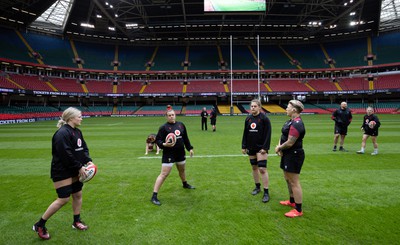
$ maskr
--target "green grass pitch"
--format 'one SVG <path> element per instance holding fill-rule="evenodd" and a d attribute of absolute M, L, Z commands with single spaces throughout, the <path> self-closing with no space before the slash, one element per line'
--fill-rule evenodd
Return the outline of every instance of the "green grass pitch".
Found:
<path fill-rule="evenodd" d="M 217 132 L 201 131 L 200 117 L 178 117 L 187 127 L 196 155 L 187 161 L 187 175 L 189 183 L 197 187 L 193 190 L 183 189 L 175 167 L 160 190 L 159 197 L 163 206 L 155 206 L 150 201 L 154 182 L 160 171 L 160 157 L 151 152 L 148 156 L 144 157 L 145 139 L 149 133 L 156 133 L 159 126 L 166 121 L 163 117 L 113 118 L 85 118 L 81 127 L 93 158 L 99 169 L 98 175 L 84 186 L 82 218 L 89 226 L 89 231 L 82 232 L 71 229 L 72 217 L 71 203 L 67 204 L 46 223 L 52 237 L 49 243 L 54 244 L 396 244 L 400 240 L 399 229 L 400 187 L 400 136 L 399 115 L 378 115 L 382 123 L 378 139 L 379 155 L 371 156 L 372 144 L 369 139 L 365 156 L 354 153 L 360 148 L 362 134 L 360 130 L 362 115 L 355 115 L 344 145 L 350 152 L 332 152 L 333 140 L 333 122 L 328 115 L 302 115 L 306 128 L 305 146 L 306 158 L 301 177 L 304 199 L 304 217 L 288 219 L 284 215 L 290 208 L 279 205 L 279 201 L 289 198 L 279 165 L 279 157 L 271 153 L 268 159 L 271 201 L 266 204 L 261 202 L 262 195 L 252 196 L 250 193 L 254 186 L 249 162 L 246 156 L 241 155 L 241 139 L 245 116 L 217 117 Z M 51 155 L 51 138 L 56 128 L 55 120 L 28 124 L 0 125 L 0 193 L 1 197 L 0 208 L 0 244 L 43 244 L 32 230 L 32 226 L 56 197 L 49 175 Z M 280 136 L 280 130 L 287 116 L 271 115 L 273 149 Z"/>

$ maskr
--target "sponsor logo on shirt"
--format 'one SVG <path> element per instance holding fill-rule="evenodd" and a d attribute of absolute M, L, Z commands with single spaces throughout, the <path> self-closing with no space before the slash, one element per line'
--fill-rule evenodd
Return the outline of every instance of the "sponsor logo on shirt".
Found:
<path fill-rule="evenodd" d="M 257 128 L 256 130 L 257 124 L 253 122 L 253 123 L 250 124 L 250 128 L 252 128 L 248 131 L 251 132 L 258 132 Z"/>

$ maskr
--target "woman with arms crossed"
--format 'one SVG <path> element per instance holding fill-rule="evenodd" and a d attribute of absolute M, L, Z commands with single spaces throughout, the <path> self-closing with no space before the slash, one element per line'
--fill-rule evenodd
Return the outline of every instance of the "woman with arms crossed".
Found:
<path fill-rule="evenodd" d="M 294 207 L 294 209 L 284 214 L 287 217 L 293 218 L 303 215 L 302 208 L 302 190 L 299 178 L 300 173 L 305 157 L 303 146 L 303 140 L 306 131 L 300 115 L 304 108 L 303 104 L 297 100 L 290 100 L 286 109 L 287 114 L 291 119 L 286 122 L 285 123 L 282 128 L 282 133 L 279 144 L 276 146 L 275 151 L 281 158 L 280 166 L 284 173 L 284 177 L 287 183 L 290 200 L 280 201 L 280 204 L 287 206 Z"/>
<path fill-rule="evenodd" d="M 262 109 L 260 100 L 256 99 L 251 100 L 250 108 L 251 114 L 246 118 L 244 128 L 242 143 L 242 154 L 248 154 L 250 163 L 252 167 L 252 173 L 256 186 L 251 195 L 256 195 L 261 191 L 260 176 L 263 184 L 264 193 L 262 201 L 265 203 L 269 201 L 269 178 L 267 170 L 267 164 L 268 150 L 270 149 L 271 131 L 271 124 L 269 118 L 265 114 L 261 112 Z"/>

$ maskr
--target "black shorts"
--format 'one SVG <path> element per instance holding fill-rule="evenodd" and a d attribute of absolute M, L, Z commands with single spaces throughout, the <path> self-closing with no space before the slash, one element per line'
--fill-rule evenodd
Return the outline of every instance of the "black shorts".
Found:
<path fill-rule="evenodd" d="M 373 129 L 369 130 L 367 130 L 363 133 L 370 136 L 378 136 L 378 131 L 376 128 L 375 130 Z"/>
<path fill-rule="evenodd" d="M 210 122 L 211 125 L 216 125 L 216 118 L 211 118 L 210 120 L 211 124 Z"/>
<path fill-rule="evenodd" d="M 281 159 L 280 168 L 287 172 L 300 174 L 303 163 L 305 158 L 305 154 L 303 149 L 295 149 L 297 150 L 293 150 L 285 151 Z"/>
<path fill-rule="evenodd" d="M 185 160 L 186 159 L 185 154 L 185 149 L 183 148 L 181 149 L 174 149 L 174 151 L 166 151 L 164 148 L 162 159 L 162 163 L 172 163 L 181 162 Z"/>
<path fill-rule="evenodd" d="M 347 135 L 348 126 L 344 126 L 335 124 L 334 133 L 334 134 Z"/>
<path fill-rule="evenodd" d="M 261 149 L 261 148 L 258 150 L 249 150 L 247 149 L 246 151 L 247 155 L 252 156 L 256 156 L 257 152 L 258 154 L 259 152 Z"/>

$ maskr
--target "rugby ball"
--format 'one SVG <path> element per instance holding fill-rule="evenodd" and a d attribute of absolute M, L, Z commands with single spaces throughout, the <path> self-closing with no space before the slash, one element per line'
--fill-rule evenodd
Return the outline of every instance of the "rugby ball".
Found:
<path fill-rule="evenodd" d="M 176 135 L 173 133 L 169 133 L 166 137 L 165 142 L 168 143 L 172 143 L 174 146 L 176 142 Z"/>
<path fill-rule="evenodd" d="M 84 183 L 89 181 L 96 175 L 97 171 L 97 166 L 93 164 L 91 164 L 86 167 L 85 168 L 86 177 L 85 179 L 82 175 L 79 179 L 80 182 Z"/>
<path fill-rule="evenodd" d="M 375 121 L 370 121 L 368 124 L 369 128 L 373 129 L 375 127 L 376 123 Z"/>

